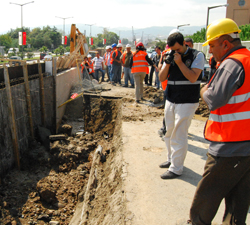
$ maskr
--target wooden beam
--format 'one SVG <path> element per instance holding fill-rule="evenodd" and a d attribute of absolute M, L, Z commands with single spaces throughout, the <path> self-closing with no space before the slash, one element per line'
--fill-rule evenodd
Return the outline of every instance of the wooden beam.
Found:
<path fill-rule="evenodd" d="M 5 65 L 4 67 L 4 77 L 6 90 L 8 105 L 9 115 L 11 127 L 12 140 L 13 144 L 14 152 L 15 164 L 20 171 L 20 159 L 18 142 L 18 138 L 16 125 L 15 114 L 12 99 L 12 97 L 10 83 L 8 69 Z"/>
<path fill-rule="evenodd" d="M 58 59 L 54 58 L 52 60 L 52 67 L 53 83 L 53 112 L 54 110 L 53 119 L 53 131 L 56 135 L 57 129 L 57 100 L 56 96 L 57 98 L 56 91 L 56 84 L 57 68 L 57 60 Z"/>
<path fill-rule="evenodd" d="M 30 90 L 28 77 L 28 73 L 27 66 L 26 62 L 22 64 L 23 68 L 23 72 L 25 85 L 26 99 L 27 108 L 29 120 L 30 130 L 30 134 L 32 138 L 33 140 L 34 138 L 34 133 L 33 122 L 31 106 L 31 101 Z"/>
<path fill-rule="evenodd" d="M 41 117 L 42 125 L 45 126 L 45 107 L 44 92 L 44 84 L 42 70 L 41 64 L 39 60 L 38 61 L 38 65 L 39 79 L 40 95 L 40 101 Z"/>

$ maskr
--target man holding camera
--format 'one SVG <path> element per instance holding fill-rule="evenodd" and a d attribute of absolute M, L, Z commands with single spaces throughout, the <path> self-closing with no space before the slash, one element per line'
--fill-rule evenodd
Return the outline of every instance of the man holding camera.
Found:
<path fill-rule="evenodd" d="M 191 123 L 192 118 L 199 104 L 199 99 L 200 85 L 202 77 L 202 71 L 204 68 L 204 57 L 203 53 L 188 47 L 185 44 L 183 35 L 179 32 L 175 32 L 168 37 L 167 43 L 171 50 L 165 55 L 165 59 L 163 67 L 160 72 L 159 77 L 160 81 L 162 82 L 168 79 L 167 87 L 164 94 L 166 99 L 164 113 L 165 117 L 166 129 L 167 131 L 164 138 L 168 153 L 168 160 L 160 165 L 160 168 L 170 168 L 165 173 L 161 175 L 161 179 L 172 179 L 181 175 L 183 171 L 183 166 L 188 147 L 188 129 Z"/>

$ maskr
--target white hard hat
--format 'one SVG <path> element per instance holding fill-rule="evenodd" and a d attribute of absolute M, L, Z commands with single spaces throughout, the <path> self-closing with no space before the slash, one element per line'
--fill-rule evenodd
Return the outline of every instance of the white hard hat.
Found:
<path fill-rule="evenodd" d="M 131 46 L 132 45 L 128 44 L 127 43 L 126 48 L 131 48 Z"/>
<path fill-rule="evenodd" d="M 179 30 L 175 28 L 176 29 L 171 30 L 169 34 L 170 35 L 177 32 L 180 32 L 180 30 Z"/>
<path fill-rule="evenodd" d="M 112 47 L 111 46 L 107 46 L 107 49 L 112 49 Z"/>
<path fill-rule="evenodd" d="M 117 46 L 119 49 L 119 47 L 123 47 L 121 43 L 120 42 Z"/>
<path fill-rule="evenodd" d="M 88 53 L 87 58 L 91 58 L 93 57 L 89 54 Z"/>
<path fill-rule="evenodd" d="M 106 50 L 109 49 L 109 46 L 106 46 Z"/>

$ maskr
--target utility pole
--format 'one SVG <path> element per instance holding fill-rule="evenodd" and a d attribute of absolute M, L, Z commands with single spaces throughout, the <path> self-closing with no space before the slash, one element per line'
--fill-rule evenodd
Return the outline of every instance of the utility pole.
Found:
<path fill-rule="evenodd" d="M 73 17 L 69 17 L 65 18 L 56 16 L 58 18 L 63 19 L 63 36 L 65 36 L 65 20 L 70 18 L 74 18 Z"/>
<path fill-rule="evenodd" d="M 86 24 L 84 25 L 90 26 L 90 38 L 91 36 L 91 27 L 96 24 Z"/>
<path fill-rule="evenodd" d="M 34 3 L 34 1 L 30 1 L 32 2 L 23 3 L 23 4 L 14 3 L 10 2 L 10 4 L 13 4 L 21 6 L 21 28 L 22 34 L 23 36 L 23 8 L 22 7 L 25 5 L 32 3 Z M 24 58 L 23 55 L 23 42 L 22 45 L 22 60 Z"/>

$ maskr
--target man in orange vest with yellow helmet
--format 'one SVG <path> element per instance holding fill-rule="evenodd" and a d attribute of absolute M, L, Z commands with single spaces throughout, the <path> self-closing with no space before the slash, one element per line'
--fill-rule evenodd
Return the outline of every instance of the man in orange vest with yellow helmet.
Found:
<path fill-rule="evenodd" d="M 203 87 L 200 92 L 202 98 L 211 110 L 210 115 L 205 127 L 204 137 L 211 142 L 208 151 L 204 174 L 198 185 L 190 211 L 190 217 L 192 225 L 200 225 L 211 224 L 222 200 L 225 199 L 225 213 L 223 219 L 223 224 L 245 225 L 250 203 L 250 131 L 249 133 L 250 122 L 250 51 L 241 45 L 239 34 L 241 31 L 233 20 L 227 18 L 215 21 L 208 26 L 206 35 L 207 40 L 202 46 L 209 45 L 209 52 L 213 54 L 215 61 L 221 63 L 212 77 L 208 84 Z"/>

